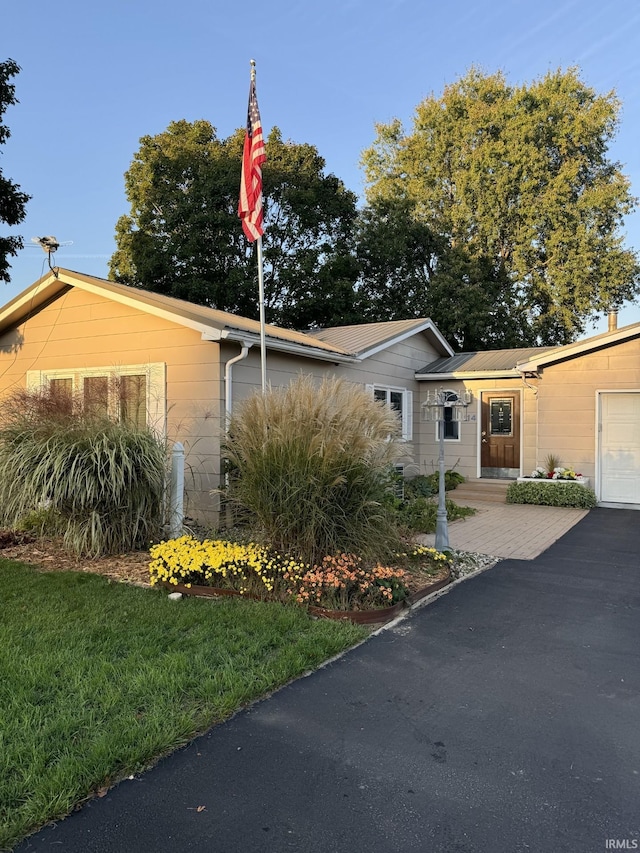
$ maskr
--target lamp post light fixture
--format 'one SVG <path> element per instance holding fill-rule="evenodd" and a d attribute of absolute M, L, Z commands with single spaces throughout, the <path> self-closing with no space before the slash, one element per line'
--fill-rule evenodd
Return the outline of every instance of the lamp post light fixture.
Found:
<path fill-rule="evenodd" d="M 445 485 L 445 461 L 444 448 L 445 426 L 446 422 L 459 422 L 468 420 L 467 409 L 472 400 L 472 394 L 468 389 L 461 394 L 441 388 L 435 391 L 428 390 L 426 400 L 422 405 L 423 419 L 438 423 L 439 443 L 439 474 L 438 507 L 436 517 L 435 547 L 439 552 L 450 550 L 446 504 Z M 450 413 L 447 418 L 447 409 Z"/>

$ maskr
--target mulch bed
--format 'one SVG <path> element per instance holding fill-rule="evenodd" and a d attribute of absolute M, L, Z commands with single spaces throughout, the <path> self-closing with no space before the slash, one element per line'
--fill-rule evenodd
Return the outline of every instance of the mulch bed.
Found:
<path fill-rule="evenodd" d="M 73 571 L 100 574 L 118 582 L 126 582 L 142 586 L 149 586 L 149 554 L 145 551 L 92 559 L 74 557 L 64 550 L 59 541 L 51 539 L 35 539 L 27 534 L 11 531 L 0 531 L 0 557 L 14 560 L 33 565 L 40 571 Z"/>
<path fill-rule="evenodd" d="M 0 530 L 0 557 L 33 565 L 40 571 L 71 571 L 95 573 L 105 576 L 115 581 L 125 582 L 145 587 L 149 586 L 149 568 L 150 557 L 147 551 L 134 552 L 120 555 L 97 558 L 77 558 L 63 549 L 60 540 L 45 538 L 36 539 L 28 534 L 12 531 Z M 417 575 L 409 575 L 407 586 L 413 594 L 426 585 L 448 576 L 448 568 L 443 566 L 441 570 L 428 577 Z"/>

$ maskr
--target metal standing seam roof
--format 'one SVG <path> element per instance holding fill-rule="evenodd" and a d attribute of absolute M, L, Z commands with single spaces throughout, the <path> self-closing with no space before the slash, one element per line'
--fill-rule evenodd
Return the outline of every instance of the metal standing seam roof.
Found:
<path fill-rule="evenodd" d="M 430 322 L 428 318 L 413 318 L 415 319 L 348 325 L 314 330 L 304 333 L 319 341 L 343 348 L 355 354 L 360 353 L 381 345 Z"/>
<path fill-rule="evenodd" d="M 499 371 L 512 371 L 516 373 L 516 365 L 535 356 L 557 349 L 557 347 L 531 347 L 529 348 L 520 348 L 459 353 L 451 357 L 437 359 L 416 372 L 417 376 L 428 374 L 435 374 L 450 375 L 456 373 L 489 373 Z"/>

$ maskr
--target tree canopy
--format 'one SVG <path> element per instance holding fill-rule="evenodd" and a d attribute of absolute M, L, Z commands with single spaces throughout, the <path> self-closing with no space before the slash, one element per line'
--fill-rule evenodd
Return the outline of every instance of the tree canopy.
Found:
<path fill-rule="evenodd" d="M 26 215 L 26 204 L 30 197 L 21 191 L 19 186 L 4 176 L 0 168 L 0 221 L 10 226 L 14 226 L 23 221 Z M 3 121 L 3 117 L 7 107 L 18 103 L 15 94 L 15 85 L 9 81 L 21 70 L 12 58 L 0 63 L 0 145 L 5 144 L 10 135 L 10 131 Z M 9 268 L 10 269 L 9 257 L 14 256 L 23 245 L 22 237 L 15 236 L 0 236 L 0 281 L 10 282 Z"/>
<path fill-rule="evenodd" d="M 139 150 L 125 176 L 126 191 L 132 212 L 120 218 L 116 226 L 116 251 L 110 260 L 110 276 L 119 281 L 251 317 L 258 316 L 257 268 L 254 245 L 245 240 L 237 211 L 244 130 L 239 130 L 226 139 L 219 139 L 209 121 L 173 121 L 164 132 L 141 138 Z M 355 319 L 357 267 L 352 247 L 357 198 L 334 175 L 325 173 L 325 163 L 314 146 L 284 141 L 278 128 L 273 128 L 266 141 L 267 162 L 263 166 L 265 232 L 263 242 L 266 320 L 285 326 L 302 328 L 314 325 L 326 325 Z"/>
<path fill-rule="evenodd" d="M 519 343 L 567 343 L 584 331 L 586 320 L 633 297 L 639 290 L 639 270 L 635 253 L 623 247 L 622 222 L 636 204 L 619 164 L 608 160 L 607 149 L 617 127 L 619 104 L 613 93 L 598 95 L 581 81 L 575 69 L 550 73 L 529 85 L 509 86 L 501 73 L 485 75 L 472 68 L 463 78 L 445 88 L 442 97 L 430 96 L 417 106 L 412 133 L 405 133 L 400 121 L 378 125 L 376 141 L 363 155 L 369 207 L 363 212 L 364 242 L 360 240 L 364 292 L 379 304 L 386 292 L 395 309 L 411 316 L 427 312 L 463 346 L 509 346 L 514 335 Z M 384 245 L 373 246 L 376 235 L 383 238 Z"/>
<path fill-rule="evenodd" d="M 360 217 L 357 247 L 361 276 L 359 295 L 363 316 L 369 321 L 379 321 L 425 317 L 431 317 L 447 340 L 461 350 L 516 347 L 528 340 L 530 333 L 526 313 L 517 302 L 517 293 L 503 270 L 485 257 L 473 257 L 464 246 L 451 248 L 444 236 L 436 234 L 429 226 L 413 217 L 408 202 L 379 200 L 363 210 Z"/>

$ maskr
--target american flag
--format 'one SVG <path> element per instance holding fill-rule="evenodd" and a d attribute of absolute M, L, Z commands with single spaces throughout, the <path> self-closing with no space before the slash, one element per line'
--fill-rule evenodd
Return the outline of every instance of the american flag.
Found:
<path fill-rule="evenodd" d="M 242 226 L 247 239 L 252 242 L 262 236 L 264 231 L 263 224 L 262 193 L 262 172 L 261 167 L 266 159 L 262 129 L 256 94 L 255 82 L 252 78 L 250 87 L 246 133 L 244 143 L 240 192 L 238 214 L 242 221 Z"/>

